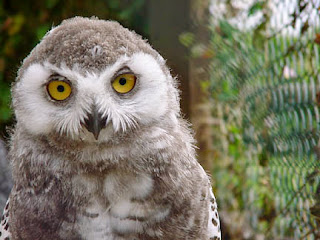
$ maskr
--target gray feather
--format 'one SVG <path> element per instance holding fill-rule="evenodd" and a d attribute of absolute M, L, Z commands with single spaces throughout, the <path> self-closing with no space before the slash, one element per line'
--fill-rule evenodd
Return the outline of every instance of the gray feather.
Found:
<path fill-rule="evenodd" d="M 9 212 L 10 222 L 10 233 L 13 239 L 153 239 L 220 239 L 220 228 L 215 199 L 211 192 L 210 179 L 196 160 L 194 145 L 194 140 L 187 122 L 181 117 L 176 79 L 172 77 L 164 60 L 149 44 L 138 35 L 115 22 L 76 17 L 65 21 L 59 26 L 51 30 L 23 62 L 12 90 L 14 109 L 17 121 L 11 140 L 9 156 L 12 163 L 14 186 L 10 196 Z M 49 93 L 49 86 L 53 78 L 70 86 L 71 92 L 64 100 L 54 99 Z M 135 83 L 130 91 L 119 93 L 114 86 L 116 79 L 124 74 L 134 75 Z M 88 123 L 93 119 L 97 124 L 93 132 Z M 60 87 L 57 91 L 65 91 Z"/>
<path fill-rule="evenodd" d="M 0 209 L 4 209 L 7 200 L 13 185 L 11 173 L 11 171 L 7 157 L 7 151 L 5 147 L 4 143 L 1 139 L 0 142 Z"/>

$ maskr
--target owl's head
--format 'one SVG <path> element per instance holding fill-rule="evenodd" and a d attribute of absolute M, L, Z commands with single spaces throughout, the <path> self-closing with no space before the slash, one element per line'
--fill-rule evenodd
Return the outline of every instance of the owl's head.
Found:
<path fill-rule="evenodd" d="M 159 123 L 164 120 L 176 122 L 180 110 L 179 105 L 179 97 L 174 78 L 171 76 L 163 58 L 145 41 L 138 35 L 123 27 L 117 22 L 77 17 L 64 21 L 59 27 L 52 28 L 24 61 L 19 71 L 17 79 L 12 91 L 13 97 L 13 105 L 18 125 L 31 134 L 36 135 L 58 134 L 64 137 L 92 141 L 103 141 L 120 132 L 132 131 L 134 129 Z"/>

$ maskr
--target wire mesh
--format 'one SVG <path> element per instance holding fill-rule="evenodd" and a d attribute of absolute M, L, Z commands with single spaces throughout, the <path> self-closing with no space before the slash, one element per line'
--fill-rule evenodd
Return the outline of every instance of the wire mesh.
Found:
<path fill-rule="evenodd" d="M 320 91 L 319 59 L 320 29 L 320 0 L 305 1 L 271 0 L 266 2 L 252 1 L 246 9 L 240 10 L 230 1 L 224 3 L 225 19 L 213 22 L 213 31 L 212 48 L 215 53 L 212 63 L 211 89 L 216 105 L 221 105 L 223 110 L 221 115 L 213 114 L 222 121 L 224 134 L 214 136 L 220 141 L 226 141 L 228 147 L 220 155 L 227 152 L 232 160 L 230 165 L 220 165 L 219 171 L 227 167 L 232 170 L 224 174 L 234 174 L 241 182 L 236 191 L 241 192 L 241 211 L 245 212 L 251 227 L 271 239 L 316 239 L 320 237 L 319 224 L 320 184 L 318 146 L 320 135 L 319 123 Z M 253 27 L 249 29 L 239 21 L 235 21 L 236 17 L 245 13 L 249 15 L 260 15 L 259 19 L 252 23 Z M 241 134 L 237 135 L 238 141 L 234 140 L 234 129 L 229 126 L 235 126 L 241 129 Z M 220 202 L 233 202 L 222 194 Z M 240 175 L 233 165 L 240 166 Z M 228 108 L 235 109 L 231 113 Z M 237 194 L 230 196 L 236 198 Z"/>

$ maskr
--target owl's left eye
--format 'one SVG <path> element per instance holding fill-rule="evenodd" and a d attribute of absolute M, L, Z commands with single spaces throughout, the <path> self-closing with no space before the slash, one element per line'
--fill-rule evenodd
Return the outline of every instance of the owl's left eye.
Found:
<path fill-rule="evenodd" d="M 130 73 L 125 73 L 127 74 L 122 74 L 116 77 L 112 83 L 112 86 L 115 91 L 122 94 L 130 92 L 134 87 L 136 82 L 136 77 L 134 74 Z"/>
<path fill-rule="evenodd" d="M 68 98 L 71 94 L 71 87 L 69 83 L 65 81 L 59 80 L 53 80 L 49 82 L 47 86 L 47 90 L 49 94 L 52 99 L 58 101 L 62 101 Z"/>

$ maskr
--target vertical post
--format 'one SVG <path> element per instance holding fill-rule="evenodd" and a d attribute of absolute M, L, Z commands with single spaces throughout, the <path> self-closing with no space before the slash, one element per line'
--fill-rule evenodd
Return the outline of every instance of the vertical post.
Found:
<path fill-rule="evenodd" d="M 210 15 L 209 10 L 210 0 L 192 0 L 191 3 L 190 13 L 191 21 L 191 31 L 195 37 L 194 47 L 198 49 L 202 49 L 200 55 L 189 59 L 190 94 L 191 114 L 191 121 L 196 134 L 197 145 L 199 146 L 198 157 L 199 161 L 206 170 L 211 172 L 212 168 L 213 153 L 212 130 L 212 124 L 211 105 L 209 101 L 210 94 L 208 90 L 201 87 L 201 83 L 210 79 L 210 75 L 209 68 L 210 60 L 207 56 L 210 42 L 209 19 Z"/>
<path fill-rule="evenodd" d="M 188 59 L 189 50 L 182 45 L 179 41 L 179 35 L 184 32 L 193 32 L 196 37 L 196 44 L 207 46 L 209 39 L 208 21 L 209 17 L 209 0 L 163 0 L 159 1 L 151 0 L 148 3 L 150 42 L 161 54 L 167 60 L 168 64 L 172 69 L 174 75 L 178 75 L 180 83 L 181 97 L 181 105 L 182 111 L 186 117 L 190 119 L 193 125 L 196 135 L 197 144 L 199 148 L 198 153 L 198 160 L 208 172 L 211 170 L 212 155 L 212 138 L 210 121 L 211 117 L 210 110 L 210 106 L 208 103 L 208 93 L 201 88 L 201 81 L 209 79 L 209 72 L 206 70 L 209 64 L 207 59 L 200 57 Z"/>
<path fill-rule="evenodd" d="M 163 57 L 167 60 L 168 65 L 172 70 L 173 77 L 177 75 L 180 83 L 181 97 L 181 105 L 182 111 L 187 118 L 190 118 L 190 94 L 188 60 L 188 50 L 179 41 L 179 35 L 184 32 L 189 31 L 190 14 L 190 0 L 160 0 L 162 1 L 154 0 L 150 0 L 148 3 L 149 31 L 150 35 L 150 42 L 154 48 L 158 50 Z"/>

